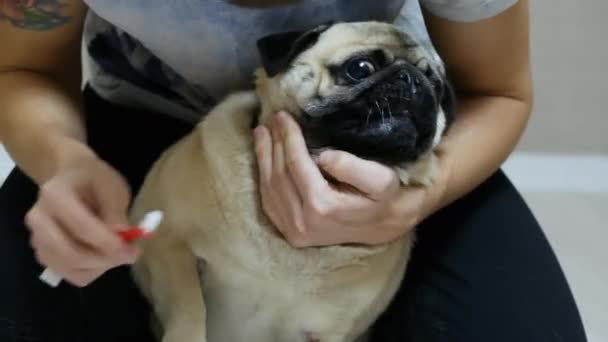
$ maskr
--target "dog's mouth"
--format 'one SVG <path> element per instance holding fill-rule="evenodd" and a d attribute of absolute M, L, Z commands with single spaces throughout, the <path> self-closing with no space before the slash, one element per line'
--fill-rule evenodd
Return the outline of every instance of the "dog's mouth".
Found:
<path fill-rule="evenodd" d="M 408 64 L 384 76 L 362 91 L 352 100 L 336 105 L 332 112 L 321 116 L 312 116 L 304 114 L 302 121 L 303 130 L 311 149 L 333 148 L 346 151 L 365 158 L 389 164 L 399 164 L 416 160 L 421 155 L 430 149 L 437 127 L 440 93 L 436 90 L 441 88 L 435 85 L 436 81 L 430 73 L 425 74 L 417 68 Z"/>

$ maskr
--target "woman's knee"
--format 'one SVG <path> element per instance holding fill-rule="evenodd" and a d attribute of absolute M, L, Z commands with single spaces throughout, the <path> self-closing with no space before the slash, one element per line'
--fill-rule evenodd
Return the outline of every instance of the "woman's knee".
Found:
<path fill-rule="evenodd" d="M 581 320 L 568 284 L 550 245 L 533 215 L 518 192 L 500 171 L 467 196 L 433 216 L 418 229 L 418 238 L 403 285 L 394 301 L 379 323 L 377 331 L 385 336 L 377 341 L 513 341 L 558 340 L 560 335 L 564 341 L 585 341 Z M 397 335 L 402 339 L 390 339 Z"/>

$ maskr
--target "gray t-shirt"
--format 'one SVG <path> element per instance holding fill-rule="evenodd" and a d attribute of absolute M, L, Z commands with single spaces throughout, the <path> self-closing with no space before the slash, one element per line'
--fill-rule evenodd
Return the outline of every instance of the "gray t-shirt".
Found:
<path fill-rule="evenodd" d="M 396 23 L 415 35 L 423 43 L 431 46 L 420 11 L 420 4 L 435 15 L 458 21 L 476 21 L 493 16 L 513 5 L 518 0 L 354 0 L 303 0 L 296 4 L 266 9 L 241 8 L 224 0 L 85 0 L 90 9 L 85 26 L 86 55 L 85 62 L 90 72 L 89 83 L 100 95 L 113 102 L 151 109 L 189 121 L 195 122 L 229 91 L 251 87 L 252 72 L 259 64 L 256 47 L 257 39 L 267 34 L 290 30 L 303 30 L 322 23 L 344 21 L 376 20 Z"/>

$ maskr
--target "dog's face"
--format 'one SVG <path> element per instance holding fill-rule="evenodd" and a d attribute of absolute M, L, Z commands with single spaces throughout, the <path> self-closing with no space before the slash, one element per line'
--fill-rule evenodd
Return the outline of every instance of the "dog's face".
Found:
<path fill-rule="evenodd" d="M 362 157 L 392 165 L 400 165 L 414 161 L 429 151 L 438 143 L 454 114 L 454 96 L 440 61 L 432 57 L 431 53 L 409 36 L 392 25 L 374 22 L 344 23 L 318 27 L 307 32 L 291 32 L 269 36 L 261 39 L 258 43 L 263 69 L 257 76 L 258 93 L 262 102 L 262 122 L 266 121 L 273 112 L 282 109 L 290 111 L 300 123 L 308 145 L 311 151 L 329 148 L 347 151 Z"/>

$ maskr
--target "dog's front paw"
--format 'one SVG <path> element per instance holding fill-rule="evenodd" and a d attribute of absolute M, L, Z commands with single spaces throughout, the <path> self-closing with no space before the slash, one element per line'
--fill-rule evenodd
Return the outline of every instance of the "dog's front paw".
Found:
<path fill-rule="evenodd" d="M 437 158 L 434 153 L 430 153 L 413 164 L 407 165 L 404 167 L 397 167 L 396 171 L 399 177 L 401 184 L 405 186 L 409 185 L 430 186 L 433 182 L 438 171 L 437 168 Z"/>

